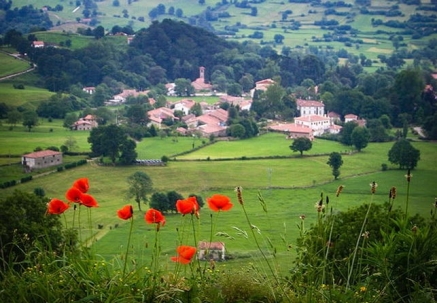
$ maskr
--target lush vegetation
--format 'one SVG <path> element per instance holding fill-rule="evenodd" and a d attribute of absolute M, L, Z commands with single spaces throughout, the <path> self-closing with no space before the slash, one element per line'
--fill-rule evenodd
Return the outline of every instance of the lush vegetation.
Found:
<path fill-rule="evenodd" d="M 431 302 L 435 300 L 436 215 L 434 184 L 437 162 L 434 143 L 417 141 L 422 126 L 425 138 L 436 139 L 437 111 L 434 76 L 437 40 L 432 38 L 435 27 L 424 5 L 420 14 L 411 14 L 417 4 L 390 5 L 390 10 L 370 8 L 367 1 L 323 3 L 300 1 L 280 4 L 266 1 L 223 2 L 208 7 L 204 0 L 183 9 L 149 1 L 128 1 L 128 6 L 151 5 L 147 18 L 155 20 L 149 27 L 133 31 L 134 22 L 109 29 L 100 25 L 112 18 L 146 22 L 147 17 L 131 15 L 119 1 L 71 1 L 67 3 L 50 0 L 46 4 L 47 14 L 30 6 L 14 9 L 9 1 L 0 1 L 5 14 L 1 43 L 9 53 L 17 51 L 37 66 L 37 71 L 0 83 L 0 185 L 2 189 L 0 223 L 0 301 L 15 302 L 55 301 L 63 298 L 68 301 L 177 302 Z M 254 91 L 251 111 L 223 103 L 219 106 L 228 112 L 228 141 L 202 137 L 197 133 L 181 137 L 176 129 L 185 126 L 182 112 L 175 113 L 178 119 L 164 119 L 162 130 L 150 125 L 146 111 L 168 105 L 165 84 L 174 82 L 177 96 L 191 98 L 194 90 L 190 83 L 199 76 L 199 66 L 206 67 L 206 78 L 215 91 L 234 96 L 248 95 L 257 80 L 272 78 L 276 82 L 265 91 Z M 291 120 L 298 115 L 296 99 L 323 100 L 326 111 L 335 111 L 342 117 L 351 113 L 366 119 L 366 129 L 353 122 L 344 123 L 340 135 L 326 135 L 313 141 L 284 139 L 284 134 L 266 132 L 268 120 Z M 49 148 L 65 152 L 63 165 L 26 174 L 18 163 L 22 153 Z M 79 37 L 70 33 L 47 34 L 47 16 L 62 18 L 70 15 L 66 8 L 84 16 L 68 23 L 89 22 L 93 28 L 81 28 Z M 211 262 L 195 259 L 198 241 L 224 241 L 226 246 L 226 262 Z M 127 87 L 148 93 L 128 99 L 124 105 L 110 108 L 103 104 Z M 90 133 L 69 130 L 74 121 L 87 115 L 95 115 L 100 126 Z M 162 159 L 166 166 L 132 165 L 136 159 Z M 105 32 L 137 34 L 129 46 L 125 36 L 105 37 Z M 40 39 L 58 47 L 32 48 L 30 42 Z M 258 15 L 265 25 L 245 26 Z M 203 110 L 198 102 L 188 114 L 201 115 Z M 219 97 L 207 96 L 195 100 L 215 103 Z M 15 72 L 25 68 L 5 57 Z M 113 8 L 110 15 L 99 14 L 104 5 Z M 82 90 L 83 86 L 96 86 L 92 95 Z M 299 42 L 288 48 L 291 36 L 299 37 Z M 227 34 L 228 40 L 217 37 L 214 33 Z M 380 67 L 373 73 L 367 73 L 374 64 Z M 28 4 L 14 0 L 16 6 Z M 390 16 L 389 23 L 380 19 Z"/>

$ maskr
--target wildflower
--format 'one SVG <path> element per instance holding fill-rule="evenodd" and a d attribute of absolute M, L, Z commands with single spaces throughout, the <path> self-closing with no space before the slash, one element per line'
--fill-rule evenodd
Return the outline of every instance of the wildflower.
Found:
<path fill-rule="evenodd" d="M 224 195 L 218 194 L 216 194 L 211 197 L 207 199 L 208 204 L 211 210 L 216 211 L 225 211 L 230 210 L 233 206 L 233 205 L 228 197 Z"/>
<path fill-rule="evenodd" d="M 334 242 L 330 241 L 327 241 L 326 244 L 326 246 L 330 248 L 334 247 Z"/>
<path fill-rule="evenodd" d="M 364 292 L 368 289 L 364 286 L 361 286 L 360 288 L 360 292 Z"/>
<path fill-rule="evenodd" d="M 133 209 L 132 205 L 126 205 L 117 211 L 117 214 L 120 219 L 126 220 L 130 219 L 133 215 Z"/>
<path fill-rule="evenodd" d="M 396 197 L 397 192 L 396 187 L 391 187 L 389 194 L 389 199 L 395 199 Z"/>
<path fill-rule="evenodd" d="M 66 198 L 67 200 L 75 203 L 79 203 L 81 202 L 82 194 L 83 194 L 79 189 L 75 187 L 71 187 L 71 188 L 67 190 L 66 194 Z"/>
<path fill-rule="evenodd" d="M 89 183 L 87 178 L 80 178 L 73 183 L 73 187 L 77 188 L 78 189 L 83 193 L 87 193 L 87 192 L 89 189 Z"/>
<path fill-rule="evenodd" d="M 242 205 L 243 204 L 242 193 L 242 189 L 244 189 L 240 186 L 237 186 L 235 189 L 235 190 L 237 193 L 237 198 L 240 204 Z"/>
<path fill-rule="evenodd" d="M 322 212 L 324 210 L 325 206 L 324 204 L 323 206 L 323 199 L 320 199 L 315 205 L 316 210 L 317 208 L 317 212 Z"/>
<path fill-rule="evenodd" d="M 146 213 L 144 218 L 147 224 L 157 224 L 157 230 L 159 230 L 160 226 L 164 226 L 166 221 L 165 222 L 165 217 L 163 216 L 161 212 L 155 209 L 151 208 Z"/>
<path fill-rule="evenodd" d="M 413 175 L 412 176 L 411 171 L 412 170 L 408 169 L 407 174 L 405 176 L 407 180 L 407 182 L 410 182 Z"/>
<path fill-rule="evenodd" d="M 365 232 L 361 235 L 364 239 L 368 239 L 370 234 L 370 233 L 371 232 L 367 231 Z"/>
<path fill-rule="evenodd" d="M 340 185 L 337 189 L 336 193 L 336 197 L 339 197 L 340 194 L 344 188 L 344 185 Z"/>
<path fill-rule="evenodd" d="M 62 201 L 63 200 L 56 199 L 52 199 L 47 205 L 47 212 L 50 214 L 61 214 L 65 212 L 69 207 L 69 204 Z"/>
<path fill-rule="evenodd" d="M 413 233 L 416 234 L 418 230 L 418 227 L 415 225 L 414 225 L 411 230 L 412 230 Z"/>
<path fill-rule="evenodd" d="M 299 217 L 302 221 L 305 220 L 306 216 L 302 214 L 302 215 L 299 216 Z"/>
<path fill-rule="evenodd" d="M 376 189 L 378 186 L 378 184 L 374 181 L 368 185 L 372 186 L 371 187 L 371 192 L 373 195 L 374 193 L 375 195 Z"/>
<path fill-rule="evenodd" d="M 177 211 L 183 215 L 190 214 L 195 214 L 197 218 L 198 216 L 199 218 L 199 206 L 197 200 L 195 196 L 191 196 L 186 199 L 182 200 L 177 200 L 176 205 L 176 207 Z"/>
<path fill-rule="evenodd" d="M 186 246 L 182 245 L 184 246 L 178 246 L 176 252 L 177 250 L 178 256 L 176 257 L 171 257 L 171 260 L 175 262 L 178 262 L 182 264 L 186 264 L 190 263 L 193 257 L 195 256 L 196 252 L 196 248 L 192 246 Z"/>
<path fill-rule="evenodd" d="M 80 203 L 85 206 L 89 208 L 94 207 L 98 207 L 98 204 L 94 197 L 88 194 L 82 194 L 81 197 Z"/>

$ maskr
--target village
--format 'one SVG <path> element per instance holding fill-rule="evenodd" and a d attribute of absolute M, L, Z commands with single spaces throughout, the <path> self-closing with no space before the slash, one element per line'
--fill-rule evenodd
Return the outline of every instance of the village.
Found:
<path fill-rule="evenodd" d="M 241 110 L 251 110 L 252 98 L 255 91 L 265 91 L 271 85 L 275 83 L 273 79 L 266 79 L 255 82 L 255 86 L 247 96 L 237 97 L 213 91 L 212 85 L 205 82 L 205 67 L 199 67 L 199 77 L 191 83 L 197 95 L 209 96 L 214 95 L 218 97 L 219 101 L 212 105 L 205 102 L 199 102 L 203 115 L 196 116 L 190 112 L 196 102 L 188 98 L 183 98 L 175 102 L 167 102 L 166 106 L 153 109 L 147 112 L 148 117 L 150 121 L 148 126 L 154 125 L 158 129 L 163 128 L 163 121 L 169 119 L 174 121 L 180 119 L 174 114 L 176 110 L 183 113 L 182 121 L 186 124 L 187 128 L 179 127 L 175 130 L 181 135 L 191 135 L 195 132 L 204 137 L 222 137 L 226 136 L 228 112 L 220 107 L 221 102 L 238 107 Z M 334 112 L 326 112 L 324 101 L 296 99 L 298 115 L 293 122 L 271 121 L 267 126 L 268 130 L 284 133 L 289 140 L 300 137 L 305 137 L 311 140 L 326 133 L 339 134 L 342 122 L 356 121 L 359 126 L 365 126 L 366 121 L 351 113 L 342 117 Z M 124 104 L 129 96 L 136 97 L 143 95 L 147 96 L 148 91 L 138 91 L 131 89 L 126 89 L 104 103 L 108 106 L 114 106 Z M 90 130 L 99 125 L 93 115 L 87 115 L 74 123 L 72 130 Z M 167 83 L 167 96 L 175 96 L 175 83 Z M 95 87 L 83 87 L 84 91 L 92 95 L 95 91 Z M 148 98 L 152 106 L 156 101 L 152 98 Z"/>

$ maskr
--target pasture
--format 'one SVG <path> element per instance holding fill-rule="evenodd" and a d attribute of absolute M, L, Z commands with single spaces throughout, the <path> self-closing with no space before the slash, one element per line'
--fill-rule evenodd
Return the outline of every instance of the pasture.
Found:
<path fill-rule="evenodd" d="M 30 68 L 29 62 L 19 59 L 2 52 L 0 52 L 0 62 L 3 64 L 0 64 L 0 77 L 6 76 L 12 74 L 24 71 Z"/>
<path fill-rule="evenodd" d="M 81 236 L 95 243 L 92 249 L 106 259 L 124 253 L 128 226 L 116 216 L 116 210 L 128 203 L 132 203 L 135 210 L 134 230 L 131 242 L 136 261 L 141 264 L 150 260 L 155 234 L 152 226 L 146 225 L 134 201 L 126 200 L 127 186 L 126 178 L 136 171 L 146 172 L 153 181 L 155 190 L 159 192 L 174 190 L 186 196 L 192 193 L 200 195 L 204 200 L 215 193 L 228 195 L 235 205 L 231 211 L 219 214 L 211 212 L 206 206 L 202 209 L 199 224 L 200 232 L 196 234 L 197 240 L 210 240 L 212 223 L 214 236 L 219 231 L 228 237 L 213 236 L 213 241 L 225 241 L 228 254 L 236 259 L 219 266 L 246 265 L 258 257 L 253 241 L 242 236 L 242 230 L 248 232 L 247 225 L 234 191 L 235 186 L 242 186 L 245 204 L 253 225 L 259 228 L 266 250 L 269 240 L 277 251 L 276 260 L 281 263 L 281 271 L 286 272 L 294 255 L 288 246 L 294 244 L 299 232 L 295 225 L 300 223 L 299 216 L 305 214 L 307 218 L 304 223 L 308 226 L 318 217 L 314 206 L 322 192 L 330 197 L 330 204 L 327 210 L 340 211 L 371 201 L 370 184 L 374 180 L 379 184 L 373 203 L 385 203 L 388 199 L 388 191 L 393 185 L 399 189 L 395 207 L 405 207 L 407 184 L 404 172 L 389 164 L 389 171 L 381 171 L 381 163 L 387 163 L 387 152 L 393 143 L 371 144 L 361 152 L 343 156 L 344 163 L 340 170 L 340 180 L 334 181 L 329 167 L 326 163 L 328 156 L 315 154 L 341 150 L 346 148 L 335 142 L 316 140 L 312 150 L 300 157 L 289 149 L 290 141 L 285 139 L 283 135 L 273 133 L 248 140 L 218 142 L 171 161 L 166 167 L 153 167 L 135 166 L 125 167 L 99 166 L 93 163 L 67 171 L 51 174 L 14 187 L 2 190 L 2 194 L 6 195 L 16 189 L 31 191 L 37 187 L 43 187 L 48 197 L 64 198 L 64 193 L 77 178 L 86 177 L 90 179 L 90 192 L 97 200 L 100 206 L 96 209 L 81 211 Z M 413 175 L 409 196 L 410 212 L 428 216 L 436 194 L 433 183 L 437 162 L 435 143 L 414 142 L 415 147 L 421 150 L 421 160 Z M 177 214 L 167 214 L 167 223 L 160 234 L 163 267 L 170 266 L 168 256 L 174 253 L 174 248 L 179 242 L 192 241 L 190 216 L 182 217 Z M 174 142 L 171 138 L 144 140 L 137 146 L 147 143 L 145 150 L 156 150 L 156 154 L 191 148 L 192 138 L 179 138 L 179 142 Z M 252 157 L 261 156 L 282 155 L 290 157 L 277 159 L 241 160 L 243 156 Z M 65 213 L 68 226 L 72 226 L 73 208 Z M 259 193 L 267 204 L 267 212 L 263 211 L 258 198 Z M 338 199 L 334 193 L 340 184 L 346 187 Z M 217 161 L 193 161 L 207 155 Z M 218 160 L 226 157 L 238 159 L 230 161 Z M 147 205 L 142 205 L 143 211 L 147 209 Z M 96 229 L 99 223 L 102 229 Z"/>

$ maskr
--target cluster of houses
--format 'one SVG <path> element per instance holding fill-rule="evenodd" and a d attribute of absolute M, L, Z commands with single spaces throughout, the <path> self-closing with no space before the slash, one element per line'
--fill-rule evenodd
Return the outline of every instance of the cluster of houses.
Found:
<path fill-rule="evenodd" d="M 189 135 L 195 132 L 205 137 L 214 136 L 218 137 L 226 135 L 226 122 L 228 118 L 227 112 L 219 107 L 220 103 L 227 103 L 236 106 L 238 105 L 241 110 L 250 110 L 252 102 L 253 93 L 257 90 L 265 91 L 270 85 L 275 83 L 272 79 L 266 79 L 258 81 L 248 97 L 236 97 L 223 94 L 215 94 L 220 98 L 217 104 L 211 105 L 204 102 L 199 103 L 203 114 L 197 117 L 190 112 L 192 108 L 197 102 L 187 98 L 174 102 L 169 102 L 166 106 L 157 108 L 150 111 L 147 114 L 150 121 L 148 126 L 153 125 L 159 129 L 163 127 L 163 121 L 170 119 L 174 121 L 179 119 L 175 114 L 175 111 L 183 112 L 184 116 L 181 118 L 188 128 L 178 128 L 177 131 L 183 135 Z M 297 99 L 297 109 L 300 116 L 295 118 L 293 123 L 288 123 L 272 122 L 267 128 L 273 131 L 284 132 L 288 138 L 306 137 L 312 140 L 317 136 L 327 133 L 336 134 L 340 132 L 341 126 L 338 125 L 340 121 L 340 115 L 333 112 L 325 113 L 325 106 L 322 101 Z M 209 95 L 213 94 L 211 84 L 205 82 L 205 67 L 199 67 L 199 77 L 191 83 L 197 94 Z M 137 97 L 141 95 L 147 96 L 148 91 L 141 92 L 130 89 L 122 92 L 106 102 L 106 105 L 116 105 L 125 103 L 129 96 Z M 98 126 L 95 117 L 88 115 L 75 123 L 71 128 L 75 130 L 89 130 Z M 364 125 L 365 121 L 358 118 L 355 114 L 345 115 L 345 122 L 351 121 L 355 121 L 360 125 Z M 175 83 L 170 83 L 166 85 L 168 95 L 174 95 Z M 83 90 L 92 95 L 95 91 L 95 87 L 84 87 Z M 152 106 L 156 101 L 152 98 L 148 98 Z"/>

